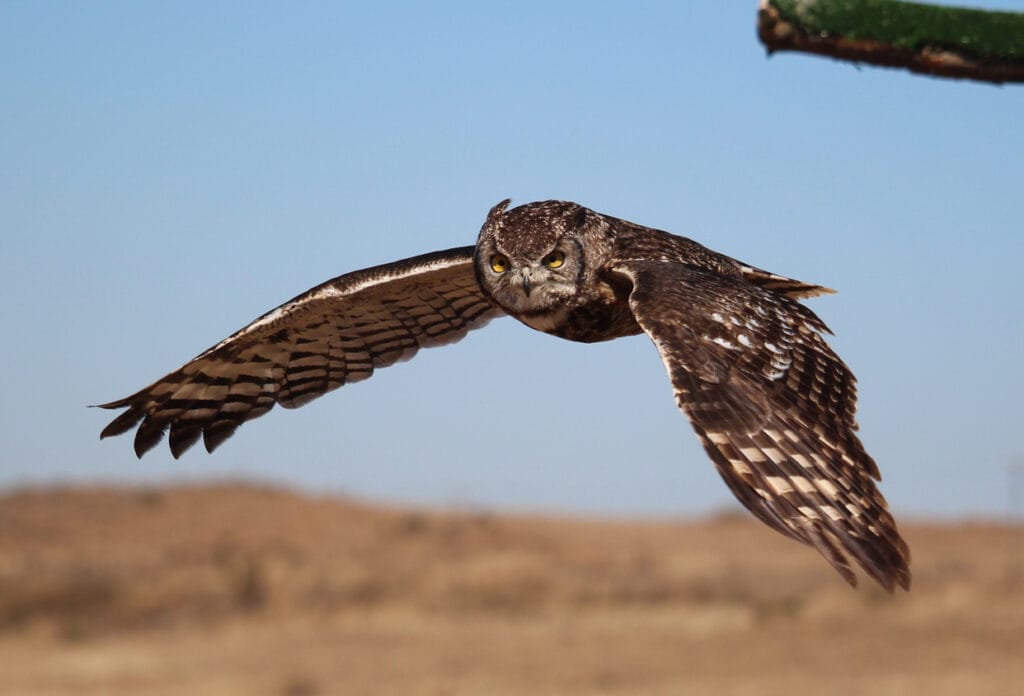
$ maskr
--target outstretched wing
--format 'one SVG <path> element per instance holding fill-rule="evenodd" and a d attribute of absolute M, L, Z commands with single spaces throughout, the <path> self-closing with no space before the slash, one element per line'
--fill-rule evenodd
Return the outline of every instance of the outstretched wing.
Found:
<path fill-rule="evenodd" d="M 829 330 L 814 313 L 791 299 L 738 278 L 729 278 L 681 264 L 639 261 L 615 264 L 611 272 L 632 282 L 630 305 L 639 324 L 655 343 L 669 374 L 679 406 L 684 410 L 723 479 L 740 501 L 760 519 L 782 533 L 815 547 L 850 584 L 857 584 L 845 554 L 850 555 L 889 592 L 899 585 L 909 589 L 909 552 L 874 481 L 880 478 L 877 467 L 856 436 L 856 379 L 821 336 Z"/>
<path fill-rule="evenodd" d="M 210 453 L 244 423 L 268 412 L 276 403 L 291 409 L 340 386 L 367 378 L 377 369 L 411 357 L 421 348 L 452 343 L 503 312 L 486 299 L 475 278 L 472 259 L 474 247 L 463 247 L 423 255 L 343 275 L 316 287 L 269 312 L 168 375 L 129 397 L 101 405 L 107 409 L 128 408 L 103 430 L 100 438 L 121 434 L 138 425 L 134 446 L 139 457 L 156 445 L 168 431 L 171 452 L 176 459 L 201 437 Z"/>

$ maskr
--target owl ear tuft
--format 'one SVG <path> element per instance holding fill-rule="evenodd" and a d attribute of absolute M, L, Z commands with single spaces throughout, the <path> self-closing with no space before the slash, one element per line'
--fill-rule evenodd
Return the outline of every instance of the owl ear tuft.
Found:
<path fill-rule="evenodd" d="M 503 214 L 511 202 L 511 199 L 504 199 L 489 210 L 487 217 L 487 222 L 490 222 Z"/>
<path fill-rule="evenodd" d="M 588 209 L 580 205 L 579 208 L 572 216 L 571 223 L 572 228 L 577 229 L 583 226 L 586 222 Z"/>

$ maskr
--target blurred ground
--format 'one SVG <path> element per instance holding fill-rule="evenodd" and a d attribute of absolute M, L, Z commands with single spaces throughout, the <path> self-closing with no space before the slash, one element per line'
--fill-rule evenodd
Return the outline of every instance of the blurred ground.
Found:
<path fill-rule="evenodd" d="M 610 521 L 400 510 L 257 487 L 227 486 L 33 491 L 0 496 L 0 693 L 7 694 L 441 694 L 909 694 L 1012 694 L 1024 681 L 1024 528 L 984 523 L 901 525 L 913 551 L 914 591 L 890 596 L 865 581 L 853 591 L 813 552 L 738 514 L 702 521 Z"/>

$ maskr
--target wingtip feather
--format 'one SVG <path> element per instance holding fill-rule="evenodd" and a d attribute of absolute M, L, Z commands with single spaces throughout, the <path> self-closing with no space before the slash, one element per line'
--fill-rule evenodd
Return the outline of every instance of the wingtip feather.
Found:
<path fill-rule="evenodd" d="M 795 291 L 788 295 L 795 299 L 803 299 L 826 295 L 838 294 L 838 291 L 834 289 L 822 286 L 812 286 L 801 290 Z"/>
<path fill-rule="evenodd" d="M 239 422 L 222 420 L 207 426 L 203 432 L 204 448 L 211 454 L 225 441 L 232 436 L 239 426 Z"/>
<path fill-rule="evenodd" d="M 154 420 L 151 416 L 147 416 L 139 426 L 134 439 L 134 449 L 137 457 L 141 459 L 144 454 L 154 448 L 160 441 L 163 437 L 168 426 L 166 422 Z"/>
<path fill-rule="evenodd" d="M 115 418 L 100 432 L 100 440 L 113 436 L 120 435 L 130 430 L 138 424 L 143 418 L 145 414 L 140 410 L 130 407 L 129 409 Z"/>

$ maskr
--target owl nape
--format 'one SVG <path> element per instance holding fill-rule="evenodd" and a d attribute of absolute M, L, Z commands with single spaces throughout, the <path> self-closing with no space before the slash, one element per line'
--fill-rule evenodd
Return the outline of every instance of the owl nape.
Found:
<path fill-rule="evenodd" d="M 689 239 L 605 215 L 571 202 L 545 200 L 509 209 L 507 199 L 490 210 L 474 245 L 435 252 L 342 275 L 313 288 L 269 312 L 144 389 L 101 407 L 124 410 L 100 433 L 103 438 L 136 429 L 134 447 L 139 458 L 166 436 L 175 459 L 200 439 L 211 453 L 243 424 L 279 405 L 290 409 L 415 354 L 419 349 L 451 343 L 505 314 L 534 329 L 573 341 L 593 342 L 646 333 L 653 342 L 669 376 L 677 402 L 729 489 L 757 518 L 783 534 L 817 549 L 850 584 L 857 584 L 849 558 L 887 590 L 910 587 L 909 551 L 876 484 L 880 471 L 856 435 L 856 378 L 825 341 L 826 325 L 798 300 L 833 291 L 769 272 L 715 252 Z"/>

